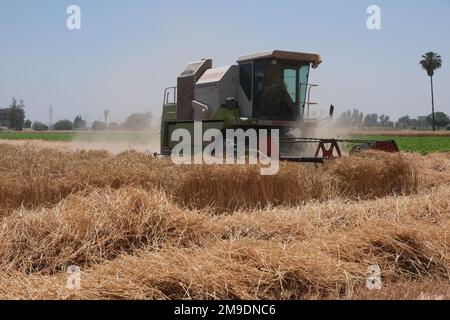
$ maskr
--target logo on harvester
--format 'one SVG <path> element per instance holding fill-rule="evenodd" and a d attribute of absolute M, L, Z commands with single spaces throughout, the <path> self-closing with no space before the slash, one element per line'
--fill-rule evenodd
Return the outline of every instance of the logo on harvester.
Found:
<path fill-rule="evenodd" d="M 231 165 L 235 164 L 240 165 L 248 164 L 253 165 L 260 165 L 260 169 L 261 175 L 276 175 L 279 169 L 279 129 L 258 129 L 260 130 L 250 129 L 246 130 L 240 129 L 227 129 L 225 136 L 220 130 L 213 128 L 203 131 L 203 125 L 201 121 L 196 121 L 193 125 L 193 136 L 188 129 L 180 128 L 173 131 L 171 137 L 171 142 L 178 142 L 172 150 L 171 155 L 172 162 L 175 164 L 201 164 L 213 165 L 222 164 Z"/>

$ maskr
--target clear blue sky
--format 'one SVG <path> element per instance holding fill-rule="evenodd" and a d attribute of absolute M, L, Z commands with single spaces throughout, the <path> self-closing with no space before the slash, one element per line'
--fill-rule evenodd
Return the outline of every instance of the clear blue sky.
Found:
<path fill-rule="evenodd" d="M 428 51 L 437 51 L 443 58 L 444 65 L 435 75 L 436 109 L 450 114 L 450 0 L 371 0 L 268 1 L 254 0 L 201 1 L 87 0 L 0 0 L 0 106 L 7 106 L 13 96 L 24 100 L 28 119 L 48 122 L 48 106 L 53 103 L 56 119 L 68 118 L 72 120 L 78 114 L 87 115 L 90 121 L 99 119 L 104 109 L 111 110 L 111 120 L 121 121 L 130 113 L 150 110 L 159 118 L 164 87 L 175 85 L 177 76 L 187 62 L 203 58 L 213 58 L 215 66 L 232 64 L 240 54 L 276 48 L 320 53 L 325 61 L 311 76 L 311 80 L 322 86 L 314 92 L 314 97 L 323 107 L 333 103 L 339 112 L 355 107 L 364 112 L 387 113 L 393 118 L 406 114 L 414 116 L 430 113 L 429 79 L 417 64 L 421 55 Z M 80 5 L 82 12 L 82 30 L 70 32 L 66 27 L 66 8 L 72 4 Z M 380 5 L 382 16 L 382 31 L 369 31 L 366 26 L 366 8 L 372 4 Z"/>

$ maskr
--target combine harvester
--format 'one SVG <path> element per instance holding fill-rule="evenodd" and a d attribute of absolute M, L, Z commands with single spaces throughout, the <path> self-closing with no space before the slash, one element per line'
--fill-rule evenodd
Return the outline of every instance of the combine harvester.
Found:
<path fill-rule="evenodd" d="M 202 121 L 203 131 L 213 128 L 218 129 L 225 135 L 226 129 L 278 129 L 280 137 L 279 155 L 281 160 L 319 163 L 342 156 L 340 144 L 350 145 L 352 151 L 368 149 L 396 152 L 400 151 L 394 141 L 347 140 L 330 138 L 316 138 L 318 129 L 333 118 L 334 106 L 330 107 L 329 117 L 322 119 L 310 119 L 310 107 L 316 105 L 310 101 L 311 89 L 318 86 L 308 82 L 310 69 L 318 67 L 322 61 L 320 55 L 276 50 L 242 56 L 237 60 L 237 64 L 224 67 L 212 68 L 212 60 L 206 59 L 188 64 L 178 78 L 177 86 L 165 89 L 161 130 L 161 155 L 170 155 L 173 148 L 179 142 L 171 142 L 172 131 L 182 128 L 189 130 L 193 136 L 194 121 Z"/>

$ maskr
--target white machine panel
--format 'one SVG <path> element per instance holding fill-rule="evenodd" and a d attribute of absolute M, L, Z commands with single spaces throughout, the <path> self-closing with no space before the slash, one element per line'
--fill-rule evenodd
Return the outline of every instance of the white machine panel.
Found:
<path fill-rule="evenodd" d="M 227 98 L 233 98 L 238 99 L 237 93 L 238 81 L 238 68 L 236 65 L 226 66 L 227 67 L 214 68 L 207 70 L 197 82 L 195 86 L 194 95 L 194 100 L 202 104 L 207 106 L 208 110 L 207 112 L 203 112 L 203 119 L 194 119 L 197 120 L 206 120 L 211 118 L 220 107 L 224 104 Z M 198 118 L 200 114 L 196 113 L 196 118 Z"/>

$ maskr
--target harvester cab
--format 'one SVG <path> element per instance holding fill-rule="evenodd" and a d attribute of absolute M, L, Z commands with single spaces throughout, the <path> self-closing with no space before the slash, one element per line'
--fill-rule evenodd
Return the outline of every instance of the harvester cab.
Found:
<path fill-rule="evenodd" d="M 202 121 L 203 130 L 214 128 L 224 133 L 228 129 L 278 129 L 280 134 L 280 159 L 295 161 L 320 162 L 326 159 L 342 156 L 336 139 L 324 139 L 312 138 L 320 120 L 310 118 L 310 107 L 314 105 L 310 100 L 311 89 L 318 85 L 309 84 L 309 75 L 311 68 L 317 68 L 322 62 L 320 55 L 316 54 L 275 50 L 247 55 L 239 57 L 236 64 L 213 68 L 211 59 L 206 59 L 188 64 L 177 79 L 177 87 L 167 88 L 164 95 L 163 111 L 161 129 L 161 154 L 169 155 L 177 142 L 172 142 L 170 138 L 175 129 L 186 129 L 193 132 L 195 121 Z M 331 106 L 329 116 L 333 115 L 335 107 Z M 392 152 L 399 149 L 392 144 Z M 304 154 L 308 151 L 314 150 L 310 155 Z M 347 139 L 347 143 L 355 142 Z"/>

